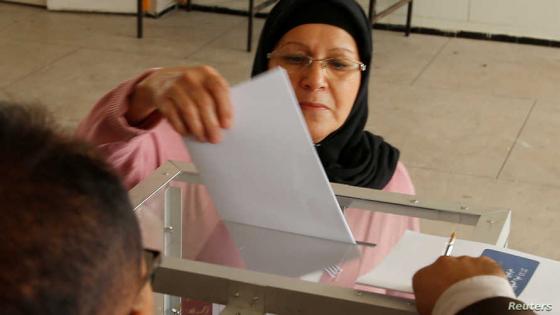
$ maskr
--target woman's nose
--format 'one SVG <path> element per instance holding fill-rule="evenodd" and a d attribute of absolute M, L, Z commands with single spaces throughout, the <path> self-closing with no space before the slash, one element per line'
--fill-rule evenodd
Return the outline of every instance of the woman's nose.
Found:
<path fill-rule="evenodd" d="M 301 77 L 301 82 L 302 86 L 306 89 L 315 90 L 322 90 L 326 89 L 327 85 L 327 69 L 323 67 L 322 63 L 319 61 L 314 61 L 308 66 L 302 69 L 300 73 Z"/>

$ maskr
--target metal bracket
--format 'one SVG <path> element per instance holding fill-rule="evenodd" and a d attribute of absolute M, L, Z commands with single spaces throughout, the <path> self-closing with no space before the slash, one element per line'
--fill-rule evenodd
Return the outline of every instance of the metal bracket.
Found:
<path fill-rule="evenodd" d="M 472 240 L 475 241 L 493 244 L 499 247 L 506 247 L 508 242 L 511 225 L 511 210 L 506 210 L 504 211 L 499 211 L 482 214 L 475 227 L 473 234 Z M 488 240 L 494 240 L 491 242 Z"/>
<path fill-rule="evenodd" d="M 181 189 L 176 187 L 169 187 L 165 190 L 164 213 L 164 256 L 182 257 L 182 225 L 183 221 L 182 216 L 182 199 Z M 165 311 L 165 315 L 181 315 L 181 298 L 176 296 L 164 295 L 163 306 Z"/>
<path fill-rule="evenodd" d="M 229 299 L 225 309 L 219 315 L 260 315 L 265 314 L 264 307 L 264 292 L 255 286 L 242 284 L 243 283 L 231 283 L 228 291 Z"/>

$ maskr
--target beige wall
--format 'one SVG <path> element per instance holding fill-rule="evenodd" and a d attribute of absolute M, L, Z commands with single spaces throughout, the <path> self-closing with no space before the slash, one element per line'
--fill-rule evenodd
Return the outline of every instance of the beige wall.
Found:
<path fill-rule="evenodd" d="M 47 5 L 50 10 L 61 10 L 84 11 L 106 12 L 121 13 L 135 13 L 137 9 L 137 0 L 97 0 L 93 1 L 81 0 L 47 0 Z M 150 0 L 151 4 L 151 8 L 150 13 L 160 12 L 175 4 L 175 0 Z"/>
<path fill-rule="evenodd" d="M 548 39 L 560 40 L 560 0 L 414 0 L 414 8 L 413 25 L 444 30 L 477 32 Z M 136 12 L 136 0 L 6 0 L 10 2 L 15 2 L 42 5 L 46 5 L 49 9 L 58 10 L 96 11 L 105 12 L 130 13 Z M 174 0 L 151 0 L 151 13 L 160 12 L 174 4 Z M 381 23 L 404 24 L 405 16 L 405 7 L 396 13 L 385 18 Z M 378 0 L 378 11 L 396 2 L 396 0 Z M 230 4 L 237 7 L 248 0 L 230 0 Z M 211 0 L 197 0 L 197 3 L 209 3 L 218 2 L 222 4 L 227 2 Z M 369 0 L 358 0 L 367 11 Z"/>
<path fill-rule="evenodd" d="M 3 0 L 6 2 L 10 2 L 27 4 L 38 5 L 42 6 L 46 6 L 47 4 L 46 5 L 47 0 Z"/>
<path fill-rule="evenodd" d="M 458 30 L 497 34 L 502 34 L 556 40 L 560 40 L 560 0 L 414 0 L 414 6 L 413 25 L 446 30 Z M 406 9 L 402 9 L 395 14 L 386 18 L 380 22 L 395 24 L 404 24 Z M 378 0 L 378 10 L 388 6 L 397 0 Z M 358 0 L 365 6 L 370 0 Z"/>

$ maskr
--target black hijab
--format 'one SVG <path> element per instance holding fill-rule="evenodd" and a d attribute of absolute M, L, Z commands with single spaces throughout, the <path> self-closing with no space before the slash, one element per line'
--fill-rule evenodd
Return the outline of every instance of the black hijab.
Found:
<path fill-rule="evenodd" d="M 383 189 L 393 176 L 399 157 L 399 150 L 384 141 L 381 137 L 364 130 L 368 116 L 368 84 L 372 54 L 372 36 L 370 23 L 360 6 L 353 0 L 281 0 L 271 12 L 262 31 L 253 66 L 252 77 L 268 70 L 268 64 L 267 53 L 272 52 L 283 35 L 295 27 L 304 24 L 317 23 L 333 25 L 343 29 L 352 35 L 357 44 L 361 61 L 368 66 L 362 74 L 360 88 L 352 109 L 346 121 L 342 126 L 315 146 L 330 181 L 349 185 L 379 189 Z"/>

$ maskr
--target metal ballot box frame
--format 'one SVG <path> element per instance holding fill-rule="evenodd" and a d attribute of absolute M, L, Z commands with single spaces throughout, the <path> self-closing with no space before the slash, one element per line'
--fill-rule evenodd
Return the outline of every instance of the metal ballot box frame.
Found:
<path fill-rule="evenodd" d="M 182 212 L 182 201 L 181 184 L 202 184 L 194 164 L 175 161 L 168 161 L 128 192 L 137 215 L 145 208 L 160 210 L 161 226 L 156 226 L 156 234 L 161 234 L 163 257 L 161 265 L 157 271 L 153 285 L 156 292 L 156 314 L 181 314 L 181 296 L 203 301 L 226 305 L 221 314 L 249 315 L 270 313 L 275 314 L 334 314 L 416 314 L 414 304 L 408 300 L 324 284 L 250 268 L 245 269 L 183 258 L 184 243 Z M 470 208 L 464 205 L 424 200 L 420 197 L 331 183 L 341 208 L 358 208 L 366 211 L 381 212 L 464 225 L 472 226 L 473 232 L 469 240 L 505 247 L 509 236 L 511 220 L 511 210 L 494 210 Z M 151 224 L 149 217 L 139 217 L 144 234 L 144 227 Z"/>

